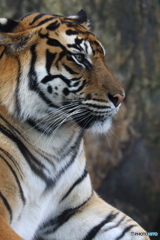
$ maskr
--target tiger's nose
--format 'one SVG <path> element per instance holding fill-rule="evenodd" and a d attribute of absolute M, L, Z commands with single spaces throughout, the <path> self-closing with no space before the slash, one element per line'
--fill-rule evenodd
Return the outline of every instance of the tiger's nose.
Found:
<path fill-rule="evenodd" d="M 113 95 L 109 93 L 108 92 L 108 97 L 110 100 L 115 106 L 116 107 L 122 102 L 125 97 L 125 96 L 124 92 L 123 94 L 117 94 Z"/>

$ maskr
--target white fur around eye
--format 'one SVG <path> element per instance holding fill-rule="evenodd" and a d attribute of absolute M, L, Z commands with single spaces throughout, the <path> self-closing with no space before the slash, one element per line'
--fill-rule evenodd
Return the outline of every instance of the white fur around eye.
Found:
<path fill-rule="evenodd" d="M 7 18 L 0 18 L 0 24 L 4 25 L 7 24 L 7 20 L 8 22 Z"/>
<path fill-rule="evenodd" d="M 79 62 L 75 56 L 73 54 L 72 57 L 77 64 L 82 66 L 85 67 L 83 63 Z"/>

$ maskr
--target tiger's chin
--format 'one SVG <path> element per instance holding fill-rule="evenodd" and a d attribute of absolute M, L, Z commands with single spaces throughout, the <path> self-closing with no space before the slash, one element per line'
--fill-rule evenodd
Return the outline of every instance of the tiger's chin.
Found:
<path fill-rule="evenodd" d="M 100 134 L 108 132 L 108 131 L 111 127 L 112 123 L 112 118 L 109 118 L 104 121 L 103 122 L 99 121 L 96 122 L 91 125 L 88 129 L 88 131 L 93 133 L 96 134 Z"/>
<path fill-rule="evenodd" d="M 79 126 L 84 130 L 86 130 L 95 134 L 100 134 L 105 133 L 111 128 L 112 122 L 112 117 L 108 117 L 104 119 L 102 118 L 97 118 L 97 116 L 94 120 L 94 118 L 86 119 L 85 120 L 76 118 L 74 119 L 76 122 L 78 126 Z"/>

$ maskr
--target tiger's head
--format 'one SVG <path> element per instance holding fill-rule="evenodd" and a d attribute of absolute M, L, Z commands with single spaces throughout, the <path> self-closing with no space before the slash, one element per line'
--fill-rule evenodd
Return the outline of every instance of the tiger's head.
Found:
<path fill-rule="evenodd" d="M 52 127 L 59 123 L 64 124 L 70 121 L 84 129 L 90 129 L 100 132 L 107 131 L 110 127 L 112 118 L 117 112 L 125 94 L 123 88 L 113 76 L 105 63 L 105 51 L 102 45 L 96 37 L 89 30 L 86 12 L 82 10 L 75 16 L 66 17 L 36 13 L 27 15 L 18 21 L 14 21 L 6 18 L 0 18 L 0 101 L 2 105 L 5 105 L 10 115 L 34 126 L 39 130 L 43 131 L 44 123 L 50 122 L 50 132 Z"/>

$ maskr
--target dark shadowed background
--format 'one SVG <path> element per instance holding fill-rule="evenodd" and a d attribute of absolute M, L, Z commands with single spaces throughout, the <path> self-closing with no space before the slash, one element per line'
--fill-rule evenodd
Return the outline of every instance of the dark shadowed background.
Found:
<path fill-rule="evenodd" d="M 149 232 L 159 232 L 159 237 L 152 237 L 156 240 L 160 239 L 160 0 L 63 0 L 4 0 L 0 2 L 0 17 L 6 17 L 16 19 L 30 12 L 41 12 L 68 16 L 76 13 L 82 9 L 86 10 L 91 21 L 92 30 L 105 47 L 107 53 L 106 60 L 107 64 L 117 79 L 121 82 L 125 89 L 126 93 L 126 97 L 121 107 L 119 114 L 115 117 L 112 129 L 106 135 L 95 136 L 87 134 L 85 141 L 86 145 L 86 153 L 88 161 L 88 168 L 91 174 L 93 185 L 100 195 L 105 200 L 129 215 L 143 226 Z"/>

